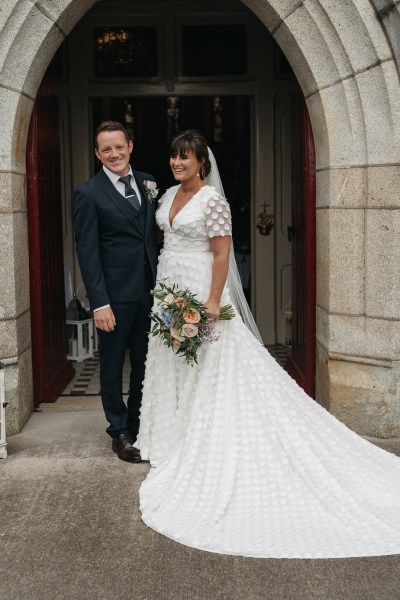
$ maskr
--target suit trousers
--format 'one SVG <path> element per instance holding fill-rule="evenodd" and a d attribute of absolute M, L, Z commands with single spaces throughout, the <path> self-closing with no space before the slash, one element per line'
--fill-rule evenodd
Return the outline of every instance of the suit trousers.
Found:
<path fill-rule="evenodd" d="M 153 301 L 150 291 L 153 285 L 147 276 L 147 283 L 142 298 L 134 302 L 120 303 L 113 303 L 111 307 L 114 313 L 116 324 L 115 330 L 109 333 L 98 329 L 100 346 L 100 374 L 101 396 L 104 410 L 109 426 L 106 430 L 111 437 L 115 437 L 121 433 L 130 432 L 135 438 L 139 429 L 139 422 L 143 383 L 148 343 L 148 333 L 150 329 L 150 320 L 149 315 Z M 131 371 L 130 376 L 130 391 L 126 405 L 123 399 L 123 393 L 122 381 L 125 356 L 127 348 L 129 350 Z"/>

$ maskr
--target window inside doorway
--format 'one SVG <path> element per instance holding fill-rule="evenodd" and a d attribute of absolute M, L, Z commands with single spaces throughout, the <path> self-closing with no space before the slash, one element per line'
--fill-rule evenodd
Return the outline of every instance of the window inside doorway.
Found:
<path fill-rule="evenodd" d="M 187 76 L 238 76 L 245 75 L 247 71 L 246 52 L 246 29 L 244 25 L 189 25 L 182 28 L 182 75 Z"/>
<path fill-rule="evenodd" d="M 224 187 L 225 194 L 231 206 L 233 221 L 233 236 L 237 261 L 246 295 L 250 303 L 251 278 L 250 274 L 251 256 L 251 158 L 250 96 L 180 96 L 104 97 L 92 99 L 93 131 L 102 120 L 112 119 L 124 123 L 134 142 L 134 149 L 132 155 L 132 165 L 137 169 L 153 173 L 162 192 L 175 183 L 169 167 L 169 159 L 168 150 L 173 135 L 190 128 L 199 129 L 206 137 L 215 155 Z M 93 164 L 93 171 L 97 170 L 99 165 Z"/>
<path fill-rule="evenodd" d="M 124 77 L 147 78 L 158 74 L 158 59 L 157 32 L 155 27 L 129 27 L 120 26 L 116 27 L 95 28 L 95 77 L 112 78 Z"/>

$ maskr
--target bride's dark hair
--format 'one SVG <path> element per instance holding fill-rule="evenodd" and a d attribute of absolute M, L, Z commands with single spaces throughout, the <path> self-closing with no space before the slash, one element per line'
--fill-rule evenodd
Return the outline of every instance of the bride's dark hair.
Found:
<path fill-rule="evenodd" d="M 211 166 L 206 139 L 199 131 L 191 129 L 183 132 L 174 138 L 170 147 L 170 157 L 174 157 L 184 155 L 189 150 L 193 151 L 198 161 L 203 163 L 202 167 L 200 170 L 200 176 L 203 181 L 208 176 L 211 170 Z"/>

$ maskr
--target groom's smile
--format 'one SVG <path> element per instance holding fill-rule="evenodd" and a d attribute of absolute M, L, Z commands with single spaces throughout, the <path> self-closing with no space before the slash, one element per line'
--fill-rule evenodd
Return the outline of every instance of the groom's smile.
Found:
<path fill-rule="evenodd" d="M 102 131 L 97 138 L 97 147 L 95 151 L 96 156 L 105 167 L 114 173 L 120 176 L 128 175 L 129 170 L 129 163 L 130 157 L 133 147 L 132 141 L 127 141 L 122 131 Z"/>

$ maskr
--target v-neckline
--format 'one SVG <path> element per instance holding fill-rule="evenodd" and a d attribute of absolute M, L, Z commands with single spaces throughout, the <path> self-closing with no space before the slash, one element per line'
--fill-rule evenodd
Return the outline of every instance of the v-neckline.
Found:
<path fill-rule="evenodd" d="M 206 187 L 208 187 L 206 185 L 202 186 L 197 192 L 195 192 L 182 208 L 177 212 L 171 222 L 170 216 L 172 207 L 177 194 L 180 188 L 180 184 L 176 190 L 172 197 L 172 201 L 169 207 L 167 220 L 168 218 L 168 224 L 171 230 L 172 230 L 173 225 L 175 220 L 179 214 L 183 211 L 200 192 L 202 190 Z"/>

